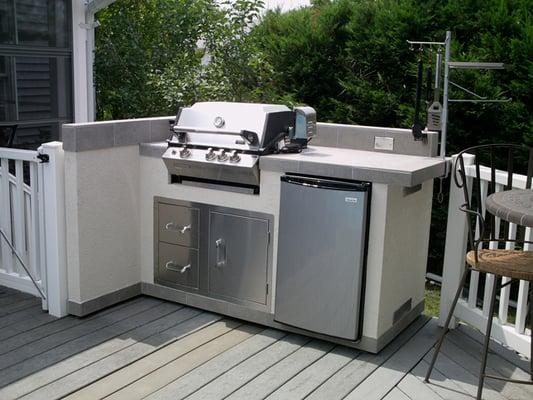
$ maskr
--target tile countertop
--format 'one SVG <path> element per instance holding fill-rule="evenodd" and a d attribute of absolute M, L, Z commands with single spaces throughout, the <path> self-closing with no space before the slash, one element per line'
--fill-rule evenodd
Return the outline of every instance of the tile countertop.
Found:
<path fill-rule="evenodd" d="M 260 162 L 260 169 L 270 171 L 296 173 L 338 178 L 359 180 L 385 184 L 390 184 L 411 187 L 422 183 L 427 180 L 442 176 L 445 170 L 445 161 L 437 157 L 429 157 L 415 156 L 328 147 L 310 146 L 300 154 L 274 154 L 261 157 Z M 141 143 L 140 148 L 140 154 L 144 156 L 161 157 L 168 145 L 164 142 L 156 143 Z"/>
<path fill-rule="evenodd" d="M 420 184 L 427 180 L 442 176 L 445 170 L 445 161 L 437 157 L 428 157 L 393 154 L 378 152 L 326 147 L 310 146 L 300 154 L 279 154 L 260 157 L 260 168 L 264 170 L 296 173 L 359 180 L 385 184 L 391 184 L 410 187 Z"/>

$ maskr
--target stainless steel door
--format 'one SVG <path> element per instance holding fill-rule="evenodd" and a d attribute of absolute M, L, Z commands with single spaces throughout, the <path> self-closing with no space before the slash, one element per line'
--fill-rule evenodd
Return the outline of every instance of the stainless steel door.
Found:
<path fill-rule="evenodd" d="M 210 214 L 209 255 L 209 293 L 218 296 L 244 301 L 266 304 L 267 300 L 267 287 L 269 232 L 269 221 L 265 219 L 255 218 L 213 211 Z"/>
<path fill-rule="evenodd" d="M 282 177 L 275 307 L 275 320 L 290 325 L 314 332 L 351 340 L 358 339 L 362 292 L 365 240 L 365 232 L 370 184 L 332 181 L 301 177 Z"/>

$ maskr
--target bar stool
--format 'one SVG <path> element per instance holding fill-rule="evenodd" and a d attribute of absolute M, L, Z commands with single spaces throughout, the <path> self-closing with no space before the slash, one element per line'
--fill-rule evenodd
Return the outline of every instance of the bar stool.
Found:
<path fill-rule="evenodd" d="M 488 180 L 487 195 L 494 193 L 496 186 L 497 166 L 506 165 L 507 170 L 498 169 L 498 181 L 506 182 L 503 190 L 511 190 L 513 183 L 513 167 L 517 160 L 527 163 L 526 189 L 530 189 L 533 172 L 533 148 L 511 144 L 491 144 L 471 147 L 459 153 L 454 163 L 453 178 L 457 186 L 463 189 L 464 203 L 459 209 L 468 215 L 468 230 L 470 250 L 466 255 L 466 263 L 461 280 L 445 322 L 443 330 L 438 341 L 424 382 L 428 382 L 445 337 L 449 330 L 449 326 L 455 309 L 470 271 L 494 274 L 494 281 L 491 293 L 480 371 L 477 394 L 477 399 L 481 400 L 484 382 L 486 378 L 522 384 L 533 384 L 533 336 L 531 342 L 530 380 L 518 380 L 486 374 L 486 365 L 496 297 L 498 290 L 516 280 L 525 280 L 530 282 L 530 300 L 529 304 L 530 322 L 533 326 L 533 252 L 516 249 L 531 241 L 509 239 L 509 223 L 502 220 L 503 229 L 496 230 L 495 216 L 487 212 L 484 218 L 483 213 L 481 182 L 481 166 L 482 160 L 488 159 L 490 166 L 490 182 Z M 464 154 L 473 154 L 475 158 L 475 174 L 474 178 L 466 176 Z M 515 249 L 500 249 L 504 243 L 515 243 Z M 488 249 L 488 243 L 498 243 L 498 249 Z M 507 277 L 512 279 L 502 285 L 501 277 Z M 505 176 L 502 181 L 502 172 Z M 519 233 L 517 228 L 517 238 Z"/>

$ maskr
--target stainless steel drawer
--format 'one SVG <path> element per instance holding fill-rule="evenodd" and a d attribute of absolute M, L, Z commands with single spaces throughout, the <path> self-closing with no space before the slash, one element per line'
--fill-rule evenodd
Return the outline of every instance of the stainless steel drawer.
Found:
<path fill-rule="evenodd" d="M 195 248 L 198 249 L 199 210 L 195 208 L 160 203 L 158 207 L 159 237 L 159 241 Z"/>
<path fill-rule="evenodd" d="M 196 249 L 160 242 L 158 248 L 159 252 L 157 273 L 156 280 L 160 283 L 185 286 L 198 289 L 199 285 L 198 278 L 198 252 Z"/>

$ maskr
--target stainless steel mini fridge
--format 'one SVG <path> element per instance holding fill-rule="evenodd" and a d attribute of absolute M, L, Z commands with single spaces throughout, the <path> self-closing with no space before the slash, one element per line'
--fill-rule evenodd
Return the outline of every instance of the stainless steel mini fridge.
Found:
<path fill-rule="evenodd" d="M 282 176 L 275 304 L 275 321 L 317 333 L 350 340 L 356 340 L 360 337 L 364 273 L 366 233 L 369 210 L 371 184 L 366 182 L 344 181 L 292 175 Z"/>

